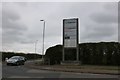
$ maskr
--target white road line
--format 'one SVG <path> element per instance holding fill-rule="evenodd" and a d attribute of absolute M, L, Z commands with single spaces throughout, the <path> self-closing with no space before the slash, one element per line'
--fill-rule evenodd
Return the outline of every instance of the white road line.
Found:
<path fill-rule="evenodd" d="M 28 70 L 27 73 L 48 73 L 48 71 L 39 70 L 31 69 L 32 70 Z"/>
<path fill-rule="evenodd" d="M 31 78 L 27 76 L 9 76 L 11 77 L 7 77 L 10 78 Z"/>
<path fill-rule="evenodd" d="M 32 69 L 32 70 L 27 71 L 27 73 L 42 73 L 38 70 L 36 70 Z"/>
<path fill-rule="evenodd" d="M 11 76 L 7 78 L 45 78 L 40 76 L 38 77 L 39 76 L 35 77 L 34 77 L 22 76 Z"/>

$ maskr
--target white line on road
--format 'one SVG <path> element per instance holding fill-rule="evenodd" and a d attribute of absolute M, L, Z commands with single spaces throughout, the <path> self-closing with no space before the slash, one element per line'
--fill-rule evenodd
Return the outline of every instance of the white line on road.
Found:
<path fill-rule="evenodd" d="M 22 76 L 11 76 L 7 78 L 45 78 L 40 76 L 38 77 L 34 77 Z"/>

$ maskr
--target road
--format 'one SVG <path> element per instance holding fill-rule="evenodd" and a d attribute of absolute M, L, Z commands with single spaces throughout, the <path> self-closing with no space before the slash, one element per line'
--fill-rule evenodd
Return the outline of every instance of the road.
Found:
<path fill-rule="evenodd" d="M 33 69 L 25 67 L 24 65 L 20 66 L 8 66 L 4 64 L 2 66 L 2 77 L 5 78 L 42 78 L 40 79 L 45 78 L 118 78 L 118 75 L 111 75 L 101 74 L 97 74 L 83 73 L 79 73 L 65 72 L 58 72 L 43 70 Z"/>

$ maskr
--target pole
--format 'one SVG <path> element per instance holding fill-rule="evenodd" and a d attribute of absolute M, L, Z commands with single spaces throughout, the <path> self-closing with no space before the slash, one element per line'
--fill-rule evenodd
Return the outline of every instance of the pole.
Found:
<path fill-rule="evenodd" d="M 64 51 L 65 50 L 64 47 L 63 45 L 63 50 L 62 59 L 63 63 L 65 61 L 65 57 L 64 54 L 65 56 Z"/>
<path fill-rule="evenodd" d="M 65 60 L 65 53 L 64 42 L 65 38 L 64 37 L 64 32 L 65 34 L 64 29 L 64 19 L 63 22 L 63 45 L 62 49 L 63 47 L 62 59 L 63 63 Z"/>
<path fill-rule="evenodd" d="M 36 48 L 38 39 L 37 41 L 36 39 L 35 46 L 35 54 L 36 52 Z"/>
<path fill-rule="evenodd" d="M 76 46 L 77 44 L 77 54 L 76 58 L 79 63 L 79 27 L 78 29 L 79 25 L 78 18 L 77 20 L 77 29 L 76 30 L 77 38 L 76 42 L 77 40 Z"/>
<path fill-rule="evenodd" d="M 44 55 L 44 42 L 45 30 L 45 22 L 44 20 L 43 32 L 43 53 L 42 51 L 43 54 L 42 55 Z M 42 57 L 43 60 L 43 56 Z"/>
<path fill-rule="evenodd" d="M 42 47 L 42 59 L 43 61 L 44 49 L 44 43 L 45 31 L 45 20 L 39 20 L 44 22 L 43 25 L 43 41 L 42 44 L 43 42 Z"/>
<path fill-rule="evenodd" d="M 36 39 L 35 46 L 35 55 L 36 53 L 36 48 L 38 39 L 37 41 Z M 35 59 L 35 56 L 34 57 Z"/>

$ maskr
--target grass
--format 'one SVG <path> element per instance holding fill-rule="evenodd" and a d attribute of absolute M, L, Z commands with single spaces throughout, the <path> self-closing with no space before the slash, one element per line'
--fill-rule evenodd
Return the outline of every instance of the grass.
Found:
<path fill-rule="evenodd" d="M 97 65 L 40 65 L 42 64 L 39 60 L 39 62 L 34 63 L 39 66 L 47 66 L 45 67 L 49 66 L 50 67 L 61 68 L 74 69 L 91 69 L 104 70 L 118 70 L 116 71 L 120 70 L 119 66 L 111 66 Z"/>
<path fill-rule="evenodd" d="M 64 65 L 52 65 L 54 66 L 50 66 L 53 67 L 63 68 L 72 69 L 91 69 L 104 70 L 119 70 L 118 66 L 106 66 L 92 65 L 86 65 L 76 66 L 72 66 L 68 65 L 70 66 Z"/>
<path fill-rule="evenodd" d="M 104 66 L 92 65 L 84 65 L 80 67 L 87 68 L 96 69 L 109 70 L 118 70 L 119 69 L 118 66 Z"/>
<path fill-rule="evenodd" d="M 119 66 L 106 66 L 92 65 L 85 65 L 77 66 L 73 65 L 75 66 L 60 65 L 52 65 L 54 66 L 49 66 L 54 69 L 56 68 L 56 71 L 58 69 L 59 70 L 60 69 L 68 71 L 74 71 L 72 72 L 76 71 L 74 72 L 80 72 L 93 73 L 99 73 L 112 74 L 119 74 L 118 67 Z"/>
<path fill-rule="evenodd" d="M 59 71 L 65 71 L 66 73 L 66 71 L 70 72 L 74 72 L 87 73 L 94 73 L 109 74 L 120 74 L 119 72 L 120 68 L 117 66 L 109 66 L 95 65 L 44 65 L 39 62 L 36 62 L 35 65 L 31 65 L 34 66 L 36 68 L 48 70 Z"/>

